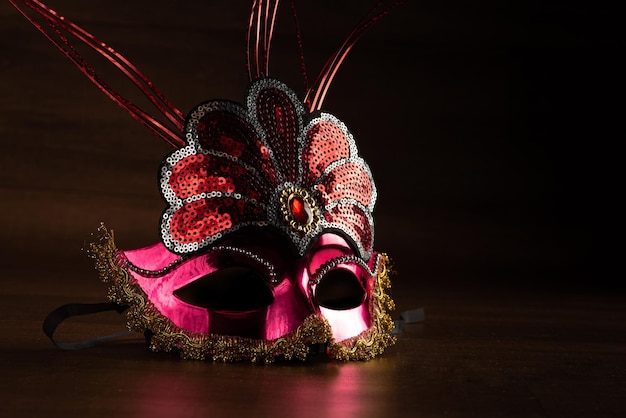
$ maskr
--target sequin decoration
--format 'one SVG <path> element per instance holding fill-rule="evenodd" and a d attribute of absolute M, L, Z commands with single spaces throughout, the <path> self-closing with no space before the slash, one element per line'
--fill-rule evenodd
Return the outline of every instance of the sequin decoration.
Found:
<path fill-rule="evenodd" d="M 311 126 L 307 133 L 307 145 L 303 152 L 308 158 L 307 163 L 308 178 L 306 179 L 309 184 L 313 184 L 322 174 L 329 165 L 338 159 L 344 159 L 349 157 L 351 152 L 348 141 L 346 139 L 344 134 L 339 127 L 332 123 L 321 120 Z M 351 153 L 356 155 L 356 149 Z"/>
<path fill-rule="evenodd" d="M 178 254 L 194 253 L 213 244 L 230 233 L 249 226 L 277 228 L 287 235 L 301 256 L 320 234 L 327 230 L 340 231 L 353 244 L 362 258 L 368 260 L 372 255 L 373 233 L 372 213 L 376 198 L 376 189 L 368 166 L 359 155 L 352 135 L 340 120 L 328 113 L 309 114 L 294 92 L 281 82 L 270 78 L 263 78 L 251 83 L 244 106 L 228 101 L 209 101 L 196 106 L 188 116 L 185 128 L 186 145 L 168 155 L 161 164 L 160 183 L 162 194 L 168 205 L 161 219 L 161 237 L 167 248 Z"/>

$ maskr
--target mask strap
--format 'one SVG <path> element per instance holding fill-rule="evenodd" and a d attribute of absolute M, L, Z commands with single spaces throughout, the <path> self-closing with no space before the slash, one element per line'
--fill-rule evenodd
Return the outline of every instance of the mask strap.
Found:
<path fill-rule="evenodd" d="M 419 322 L 423 322 L 425 319 L 425 315 L 424 308 L 414 308 L 416 309 L 407 310 L 400 313 L 400 319 L 394 321 L 394 329 L 389 334 L 396 335 L 401 334 L 404 330 L 405 325 Z"/>
<path fill-rule="evenodd" d="M 63 350 L 74 350 L 91 347 L 132 333 L 134 331 L 124 331 L 88 340 L 67 343 L 58 341 L 52 337 L 58 326 L 66 319 L 71 317 L 110 311 L 116 311 L 121 314 L 128 308 L 128 305 L 120 305 L 114 302 L 106 302 L 104 303 L 83 304 L 75 303 L 67 304 L 59 307 L 48 314 L 44 320 L 43 325 L 43 331 L 48 336 L 55 346 Z"/>

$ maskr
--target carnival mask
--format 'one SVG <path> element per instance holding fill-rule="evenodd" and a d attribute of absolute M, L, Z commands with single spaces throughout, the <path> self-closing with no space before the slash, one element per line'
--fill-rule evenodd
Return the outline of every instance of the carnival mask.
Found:
<path fill-rule="evenodd" d="M 88 248 L 102 279 L 110 284 L 109 297 L 114 303 L 129 307 L 127 314 L 129 329 L 146 333 L 152 350 L 179 351 L 183 358 L 272 362 L 276 358 L 306 360 L 312 345 L 324 345 L 330 357 L 343 360 L 365 360 L 377 356 L 396 340 L 388 333 L 394 325 L 389 315 L 394 303 L 388 295 L 390 262 L 386 255 L 373 251 L 374 227 L 372 214 L 377 195 L 369 167 L 359 155 L 354 138 L 342 120 L 320 109 L 329 84 L 348 50 L 365 29 L 389 11 L 390 7 L 358 26 L 329 61 L 315 84 L 302 99 L 282 82 L 267 76 L 269 49 L 277 2 L 254 1 L 250 18 L 248 60 L 250 84 L 243 104 L 214 99 L 195 106 L 185 119 L 134 66 L 117 53 L 39 1 L 21 1 L 51 24 L 52 32 L 36 24 L 90 79 L 139 121 L 176 148 L 161 161 L 158 184 L 166 206 L 160 220 L 161 242 L 138 250 L 117 250 L 112 232 L 101 226 L 96 240 Z M 124 72 L 143 92 L 174 126 L 171 130 L 119 96 L 95 75 L 61 33 L 60 28 L 93 47 Z M 17 2 L 11 1 L 32 23 L 36 23 Z"/>

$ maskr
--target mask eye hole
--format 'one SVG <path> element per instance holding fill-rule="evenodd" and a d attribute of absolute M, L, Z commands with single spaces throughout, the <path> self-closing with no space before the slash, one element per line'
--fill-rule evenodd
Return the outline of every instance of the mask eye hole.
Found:
<path fill-rule="evenodd" d="M 335 310 L 345 310 L 354 308 L 360 306 L 365 299 L 365 292 L 359 281 L 358 277 L 351 271 L 341 268 L 332 269 L 322 277 L 316 287 L 315 292 L 315 300 L 317 304 L 323 307 Z"/>
<path fill-rule="evenodd" d="M 241 312 L 261 309 L 270 305 L 273 301 L 273 294 L 260 273 L 253 268 L 246 266 L 233 266 L 221 269 L 204 276 L 180 288 L 173 292 L 176 297 L 189 304 L 209 309 Z"/>

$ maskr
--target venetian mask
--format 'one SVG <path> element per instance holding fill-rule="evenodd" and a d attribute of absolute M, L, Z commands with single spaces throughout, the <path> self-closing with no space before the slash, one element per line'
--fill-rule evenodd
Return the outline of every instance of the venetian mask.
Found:
<path fill-rule="evenodd" d="M 373 211 L 377 195 L 370 168 L 359 155 L 355 139 L 343 121 L 320 109 L 329 83 L 347 51 L 344 45 L 323 72 L 316 87 L 309 90 L 303 99 L 283 83 L 267 75 L 267 62 L 258 63 L 258 56 L 267 57 L 270 45 L 249 40 L 252 33 L 257 36 L 273 26 L 273 16 L 261 16 L 268 5 L 256 0 L 250 18 L 248 61 L 251 81 L 243 104 L 222 100 L 209 100 L 194 107 L 184 119 L 172 105 L 160 109 L 182 133 L 162 128 L 137 108 L 124 108 L 176 148 L 161 161 L 158 184 L 166 206 L 159 221 L 161 242 L 135 250 L 117 250 L 112 232 L 101 226 L 97 240 L 89 248 L 101 278 L 110 285 L 109 298 L 121 305 L 128 305 L 128 327 L 147 334 L 152 350 L 179 351 L 183 358 L 195 359 L 271 361 L 277 358 L 305 360 L 313 347 L 324 347 L 331 358 L 346 360 L 367 360 L 380 354 L 396 340 L 388 332 L 394 327 L 389 312 L 394 306 L 389 294 L 390 258 L 373 250 L 374 232 Z M 44 16 L 59 16 L 38 1 L 22 2 Z M 72 34 L 84 34 L 65 18 L 54 22 Z M 119 54 L 109 57 L 112 63 L 123 62 Z M 153 90 L 146 95 L 152 99 L 161 95 Z M 130 64 L 131 74 L 142 74 Z M 93 81 L 106 91 L 106 84 Z"/>

